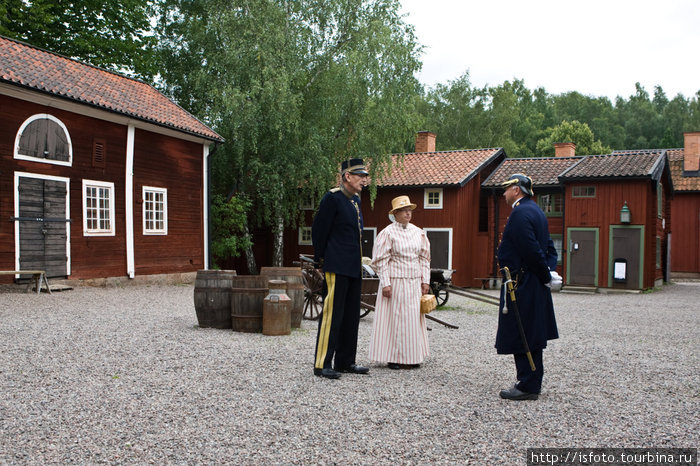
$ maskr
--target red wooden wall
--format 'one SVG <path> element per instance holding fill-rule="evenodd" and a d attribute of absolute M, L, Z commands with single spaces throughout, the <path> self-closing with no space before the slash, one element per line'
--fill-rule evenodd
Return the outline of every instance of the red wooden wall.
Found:
<path fill-rule="evenodd" d="M 126 276 L 125 188 L 127 127 L 122 125 L 59 109 L 0 95 L 0 220 L 0 269 L 11 270 L 15 268 L 15 249 L 14 224 L 6 220 L 14 215 L 14 172 L 19 171 L 70 178 L 70 234 L 71 278 L 77 279 L 122 276 Z M 183 140 L 136 129 L 134 161 L 134 222 L 136 274 L 173 273 L 195 271 L 204 267 L 203 240 L 202 144 Z M 48 113 L 61 120 L 67 128 L 71 139 L 73 152 L 72 167 L 13 159 L 13 147 L 19 126 L 29 117 L 39 113 Z M 114 183 L 115 236 L 83 236 L 83 206 L 82 179 Z M 142 226 L 142 185 L 168 188 L 168 236 L 144 236 Z M 92 167 L 93 138 L 104 138 L 106 159 L 104 168 Z M 3 282 L 11 282 L 12 276 L 0 277 Z"/>
<path fill-rule="evenodd" d="M 672 229 L 671 262 L 673 272 L 690 273 L 700 273 L 700 193 L 684 193 L 676 192 L 671 207 L 671 225 Z"/>

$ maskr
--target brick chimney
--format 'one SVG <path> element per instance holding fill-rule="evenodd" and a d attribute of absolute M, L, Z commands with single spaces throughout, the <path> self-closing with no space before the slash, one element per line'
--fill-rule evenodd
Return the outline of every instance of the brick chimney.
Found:
<path fill-rule="evenodd" d="M 700 171 L 700 132 L 686 132 L 684 135 L 684 148 L 683 171 L 686 172 L 696 172 Z"/>
<path fill-rule="evenodd" d="M 434 133 L 427 131 L 419 131 L 416 136 L 415 149 L 415 153 L 426 152 L 435 152 L 436 142 L 436 136 Z"/>
<path fill-rule="evenodd" d="M 575 157 L 575 152 L 576 144 L 569 142 L 564 142 L 562 143 L 554 143 L 555 151 L 555 157 Z"/>

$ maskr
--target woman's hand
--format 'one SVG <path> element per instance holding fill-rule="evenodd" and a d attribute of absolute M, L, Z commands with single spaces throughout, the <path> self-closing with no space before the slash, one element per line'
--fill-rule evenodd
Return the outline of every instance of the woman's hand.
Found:
<path fill-rule="evenodd" d="M 429 284 L 425 283 L 422 283 L 421 286 L 421 290 L 423 295 L 428 294 L 431 292 Z"/>
<path fill-rule="evenodd" d="M 392 292 L 392 288 L 391 286 L 387 286 L 382 288 L 382 296 L 387 298 L 391 298 Z"/>

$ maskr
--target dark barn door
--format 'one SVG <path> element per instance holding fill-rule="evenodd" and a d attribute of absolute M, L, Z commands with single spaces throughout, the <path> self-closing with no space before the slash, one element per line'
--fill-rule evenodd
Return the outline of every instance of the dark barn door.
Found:
<path fill-rule="evenodd" d="M 449 269 L 450 259 L 450 232 L 446 230 L 434 230 L 426 229 L 426 234 L 430 243 L 431 257 L 431 268 L 438 269 Z"/>
<path fill-rule="evenodd" d="M 67 187 L 66 182 L 61 181 L 26 177 L 20 177 L 18 186 L 19 194 L 19 207 L 18 216 L 14 220 L 19 222 L 19 256 L 20 268 L 24 270 L 45 270 L 48 277 L 64 277 L 68 276 L 67 265 L 67 226 L 66 203 Z"/>
<path fill-rule="evenodd" d="M 643 259 L 641 255 L 642 235 L 642 230 L 639 228 L 634 228 L 612 227 L 612 245 L 613 267 L 611 267 L 613 275 L 612 288 L 637 289 L 642 289 L 642 284 L 640 278 L 641 264 Z M 615 274 L 616 266 L 617 262 L 617 274 Z"/>
<path fill-rule="evenodd" d="M 598 254 L 597 241 L 598 237 L 597 230 L 585 229 L 572 229 L 569 230 L 569 239 L 568 258 L 569 270 L 567 284 L 587 286 L 598 286 L 597 279 Z"/>

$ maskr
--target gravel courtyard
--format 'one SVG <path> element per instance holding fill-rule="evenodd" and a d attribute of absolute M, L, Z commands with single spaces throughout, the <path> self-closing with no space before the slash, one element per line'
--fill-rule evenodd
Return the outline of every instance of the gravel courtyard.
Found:
<path fill-rule="evenodd" d="M 0 291 L 0 464 L 436 464 L 525 465 L 527 447 L 700 447 L 700 282 L 679 282 L 644 294 L 554 294 L 560 337 L 545 350 L 544 390 L 538 401 L 509 402 L 498 398 L 498 391 L 514 383 L 513 357 L 495 354 L 496 307 L 451 295 L 446 310 L 434 311 L 434 316 L 460 326 L 455 330 L 429 321 L 431 356 L 419 370 L 396 370 L 371 365 L 370 375 L 345 375 L 337 381 L 312 376 L 316 322 L 306 321 L 289 336 L 277 337 L 198 328 L 193 301 L 193 285 L 81 287 L 51 295 Z M 373 315 L 361 319 L 358 363 L 365 363 Z"/>

